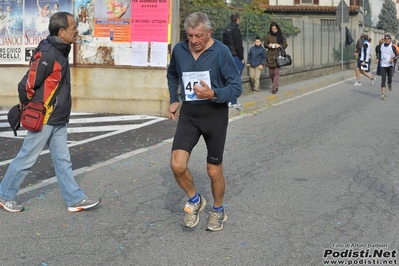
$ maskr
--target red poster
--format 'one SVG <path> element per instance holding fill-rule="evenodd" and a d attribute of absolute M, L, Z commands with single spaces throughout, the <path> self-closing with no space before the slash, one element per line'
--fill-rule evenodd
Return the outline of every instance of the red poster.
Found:
<path fill-rule="evenodd" d="M 131 7 L 131 41 L 158 42 L 168 42 L 169 4 L 169 0 L 132 0 Z"/>

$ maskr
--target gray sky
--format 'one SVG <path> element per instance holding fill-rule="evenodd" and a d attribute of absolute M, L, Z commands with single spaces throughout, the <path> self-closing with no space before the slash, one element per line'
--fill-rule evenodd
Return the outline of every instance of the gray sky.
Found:
<path fill-rule="evenodd" d="M 373 26 L 377 26 L 376 25 L 378 21 L 378 16 L 382 7 L 383 0 L 371 0 L 373 1 L 369 1 L 371 7 L 372 13 L 372 17 L 371 17 L 373 25 Z"/>

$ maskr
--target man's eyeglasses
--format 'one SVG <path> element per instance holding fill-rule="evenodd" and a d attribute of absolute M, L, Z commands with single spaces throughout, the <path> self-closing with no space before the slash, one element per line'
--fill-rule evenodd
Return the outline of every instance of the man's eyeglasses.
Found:
<path fill-rule="evenodd" d="M 386 40 L 387 40 L 391 39 L 388 37 L 383 38 Z"/>

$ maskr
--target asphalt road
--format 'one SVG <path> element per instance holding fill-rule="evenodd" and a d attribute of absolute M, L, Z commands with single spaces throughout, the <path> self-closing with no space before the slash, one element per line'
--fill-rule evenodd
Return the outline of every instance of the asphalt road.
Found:
<path fill-rule="evenodd" d="M 399 175 L 398 171 L 399 145 L 398 123 L 399 81 L 394 77 L 394 92 L 387 92 L 387 101 L 380 100 L 379 80 L 373 85 L 353 86 L 353 79 L 272 106 L 244 114 L 230 122 L 224 158 L 224 167 L 227 184 L 225 207 L 228 219 L 222 231 L 213 233 L 205 231 L 207 215 L 212 203 L 212 196 L 206 170 L 206 148 L 201 140 L 190 158 L 190 169 L 194 177 L 197 189 L 209 202 L 196 229 L 187 229 L 182 226 L 183 208 L 186 197 L 174 180 L 169 165 L 171 143 L 167 135 L 155 137 L 161 141 L 135 151 L 130 151 L 109 160 L 91 164 L 86 170 L 78 173 L 76 178 L 89 196 L 102 196 L 103 202 L 95 210 L 72 214 L 68 213 L 55 183 L 23 193 L 16 198 L 28 207 L 24 212 L 14 214 L 3 211 L 0 216 L 1 248 L 2 265 L 269 265 L 273 266 L 300 265 L 333 265 L 332 260 L 336 260 L 335 265 L 398 265 L 397 252 L 399 241 Z M 156 122 L 151 131 L 141 134 L 155 134 L 173 128 L 173 121 Z M 122 147 L 128 148 L 131 142 L 123 141 Z M 112 151 L 115 143 L 103 151 Z M 156 126 L 167 123 L 161 130 Z M 123 133 L 115 140 L 124 138 Z"/>
<path fill-rule="evenodd" d="M 173 137 L 176 123 L 164 118 L 151 116 L 139 115 L 120 115 L 104 114 L 72 113 L 68 129 L 68 144 L 70 151 L 74 170 L 83 168 L 106 161 L 123 154 L 160 143 L 165 140 Z M 22 128 L 16 132 L 18 136 L 15 137 L 7 122 L 7 110 L 0 111 L 0 177 L 3 177 L 11 160 L 15 157 L 21 146 L 27 131 Z M 53 166 L 47 146 L 39 158 L 36 164 L 32 168 L 21 186 L 22 189 L 27 188 L 55 176 Z"/>

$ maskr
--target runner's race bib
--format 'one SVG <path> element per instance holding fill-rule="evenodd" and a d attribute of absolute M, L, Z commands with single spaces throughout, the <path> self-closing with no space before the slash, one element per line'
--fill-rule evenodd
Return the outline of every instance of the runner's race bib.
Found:
<path fill-rule="evenodd" d="M 388 57 L 383 56 L 381 59 L 381 65 L 384 66 L 388 66 L 386 65 L 391 66 L 392 64 L 391 60 L 390 62 L 391 58 L 389 57 Z"/>
<path fill-rule="evenodd" d="M 210 100 L 207 98 L 201 99 L 197 98 L 196 94 L 195 94 L 193 89 L 195 85 L 201 86 L 200 81 L 204 81 L 211 89 L 210 75 L 209 71 L 202 71 L 198 72 L 183 72 L 182 75 L 182 79 L 184 88 L 185 96 L 185 101 L 191 101 Z"/>

